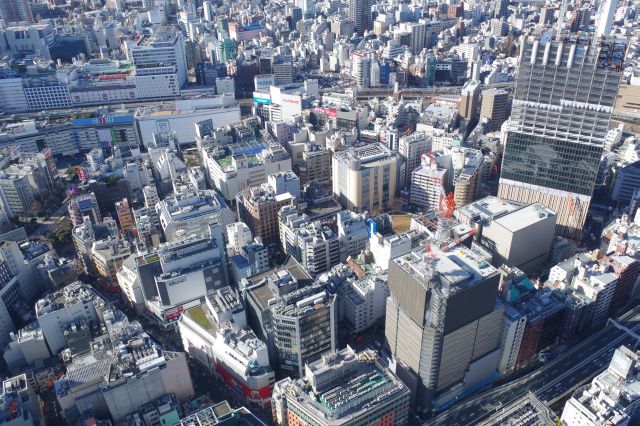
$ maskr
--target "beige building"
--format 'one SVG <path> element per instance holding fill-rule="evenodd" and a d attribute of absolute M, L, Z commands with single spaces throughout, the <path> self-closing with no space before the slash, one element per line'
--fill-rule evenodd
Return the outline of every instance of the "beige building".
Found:
<path fill-rule="evenodd" d="M 389 208 L 396 198 L 398 170 L 398 159 L 395 153 L 379 143 L 349 149 L 335 153 L 333 157 L 332 169 L 333 183 L 333 193 L 344 208 L 357 212 L 368 211 L 372 214 L 382 212 Z"/>
<path fill-rule="evenodd" d="M 508 94 L 505 90 L 497 89 L 490 89 L 482 91 L 482 99 L 480 115 L 480 119 L 488 119 L 489 127 L 490 132 L 500 130 L 502 125 L 507 119 L 509 115 L 508 100 Z"/>
<path fill-rule="evenodd" d="M 94 242 L 91 251 L 91 259 L 96 272 L 101 276 L 107 279 L 112 283 L 117 283 L 117 273 L 125 259 L 131 255 L 131 249 L 124 241 L 117 238 L 111 238 Z"/>

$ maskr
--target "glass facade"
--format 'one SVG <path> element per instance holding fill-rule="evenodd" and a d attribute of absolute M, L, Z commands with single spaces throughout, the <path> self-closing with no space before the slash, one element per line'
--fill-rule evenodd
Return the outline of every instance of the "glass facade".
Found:
<path fill-rule="evenodd" d="M 593 190 L 603 147 L 594 145 L 571 142 L 563 140 L 521 133 L 508 133 L 507 143 L 505 148 L 501 178 L 584 195 L 590 196 Z"/>
<path fill-rule="evenodd" d="M 503 160 L 501 178 L 509 180 L 588 196 L 592 194 L 606 136 L 618 89 L 620 74 L 613 61 L 613 53 L 620 49 L 617 42 L 604 43 L 600 46 L 595 46 L 588 40 L 578 39 L 569 41 L 541 40 L 535 41 L 529 40 L 524 44 Z"/>

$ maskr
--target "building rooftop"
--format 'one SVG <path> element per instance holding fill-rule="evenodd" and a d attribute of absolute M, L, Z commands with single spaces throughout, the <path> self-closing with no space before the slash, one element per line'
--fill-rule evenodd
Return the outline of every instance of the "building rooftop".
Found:
<path fill-rule="evenodd" d="M 276 303 L 271 305 L 272 314 L 293 317 L 303 317 L 334 303 L 336 296 L 327 293 L 323 284 L 317 283 L 312 285 L 300 288 L 284 295 L 277 299 Z"/>
<path fill-rule="evenodd" d="M 47 295 L 40 299 L 36 304 L 36 314 L 38 317 L 80 303 L 84 303 L 96 300 L 103 301 L 98 294 L 89 286 L 80 281 L 76 281 L 53 293 Z"/>
<path fill-rule="evenodd" d="M 29 261 L 39 257 L 50 251 L 50 247 L 46 240 L 35 238 L 30 239 L 20 243 L 19 247 L 25 258 L 25 259 Z"/>
<path fill-rule="evenodd" d="M 338 352 L 324 355 L 321 359 L 306 365 L 304 378 L 295 380 L 290 378 L 286 378 L 277 383 L 273 394 L 278 397 L 297 400 L 315 413 L 318 418 L 335 420 L 350 417 L 357 418 L 375 405 L 391 400 L 403 399 L 409 400 L 409 389 L 387 369 L 378 362 L 377 355 L 374 351 L 365 351 L 358 353 L 348 347 Z"/>
<path fill-rule="evenodd" d="M 117 386 L 120 382 L 158 369 L 165 365 L 168 359 L 184 356 L 184 353 L 163 351 L 136 323 L 136 327 L 127 327 L 119 338 L 114 335 L 111 341 L 107 339 L 95 339 L 91 346 L 91 352 L 83 356 L 75 358 L 67 367 L 67 374 L 55 383 L 57 395 L 65 395 L 69 392 L 75 392 L 87 386 L 101 383 L 105 386 Z"/>
<path fill-rule="evenodd" d="M 485 258 L 465 246 L 457 245 L 447 251 L 437 251 L 432 255 L 427 254 L 423 247 L 391 260 L 397 265 L 423 285 L 433 286 L 436 282 L 447 286 L 452 290 L 469 288 L 497 273 L 497 269 L 490 265 Z"/>
<path fill-rule="evenodd" d="M 228 207 L 220 195 L 215 190 L 192 190 L 186 189 L 164 199 L 158 203 L 159 205 L 160 214 L 168 220 L 175 222 L 193 220 L 206 215 L 215 213 Z"/>
<path fill-rule="evenodd" d="M 219 403 L 203 408 L 196 412 L 183 418 L 180 422 L 180 426 L 210 426 L 223 425 L 262 426 L 268 426 L 244 407 L 233 409 L 226 400 Z"/>
<path fill-rule="evenodd" d="M 488 196 L 458 208 L 455 214 L 461 221 L 467 224 L 495 222 L 511 232 L 515 232 L 550 216 L 554 216 L 557 214 L 538 203 L 526 205 L 510 201 L 493 196 Z"/>
<path fill-rule="evenodd" d="M 578 408 L 583 415 L 587 415 L 595 424 L 623 424 L 635 415 L 640 398 L 640 354 L 622 345 L 614 352 L 611 362 L 606 370 L 594 378 L 592 382 L 577 389 L 566 404 Z M 563 415 L 564 422 L 567 406 Z"/>
<path fill-rule="evenodd" d="M 249 294 L 256 302 L 262 310 L 266 310 L 278 297 L 301 287 L 310 285 L 313 281 L 311 277 L 297 261 L 290 255 L 284 265 L 246 279 L 245 288 L 249 289 Z"/>
<path fill-rule="evenodd" d="M 361 168 L 363 164 L 365 164 L 377 161 L 395 158 L 396 154 L 380 143 L 375 143 L 357 147 L 350 148 L 346 150 L 334 153 L 333 158 L 334 161 L 345 163 L 352 169 L 357 170 Z"/>
<path fill-rule="evenodd" d="M 28 382 L 26 374 L 22 374 L 3 381 L 3 385 L 2 394 L 0 398 L 0 424 L 5 422 L 13 424 L 15 419 L 17 424 L 34 424 L 40 419 L 29 419 L 29 412 L 22 406 L 29 401 L 32 406 L 39 401 L 30 401 L 29 388 Z M 21 421 L 17 420 L 22 417 Z"/>

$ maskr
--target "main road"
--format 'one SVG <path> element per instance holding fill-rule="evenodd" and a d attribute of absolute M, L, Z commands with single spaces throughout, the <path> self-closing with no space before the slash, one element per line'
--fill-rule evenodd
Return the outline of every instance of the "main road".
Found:
<path fill-rule="evenodd" d="M 502 406 L 524 395 L 528 391 L 532 391 L 542 402 L 550 402 L 572 390 L 586 380 L 590 380 L 607 366 L 615 349 L 624 344 L 635 344 L 635 339 L 628 333 L 618 328 L 611 326 L 607 326 L 564 353 L 554 360 L 535 371 L 511 382 L 493 388 L 462 401 L 429 420 L 424 424 L 436 426 L 445 425 L 449 426 L 458 425 L 462 426 L 476 424 L 483 418 Z M 619 318 L 620 323 L 635 332 L 640 331 L 640 308 L 635 308 Z"/>

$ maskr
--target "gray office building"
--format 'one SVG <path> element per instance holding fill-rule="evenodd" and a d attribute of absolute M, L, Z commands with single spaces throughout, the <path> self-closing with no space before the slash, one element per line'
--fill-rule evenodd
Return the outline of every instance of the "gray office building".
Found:
<path fill-rule="evenodd" d="M 389 284 L 391 296 L 387 301 L 385 332 L 386 341 L 396 362 L 396 373 L 412 391 L 413 409 L 423 416 L 432 410 L 436 411 L 495 379 L 499 353 L 499 342 L 503 311 L 503 307 L 496 304 L 499 276 L 496 269 L 480 256 L 465 246 L 456 246 L 433 257 L 426 255 L 424 247 L 394 259 L 389 264 Z"/>
<path fill-rule="evenodd" d="M 363 35 L 364 32 L 373 29 L 373 23 L 371 11 L 372 4 L 371 0 L 349 0 L 348 18 L 354 23 L 355 30 L 359 35 Z"/>
<path fill-rule="evenodd" d="M 606 135 L 616 99 L 626 48 L 626 41 L 610 38 L 595 41 L 583 36 L 573 36 L 558 41 L 549 32 L 541 37 L 523 40 L 521 47 L 519 76 L 516 85 L 502 166 L 498 197 L 525 203 L 539 203 L 558 213 L 556 232 L 564 236 L 578 237 L 585 222 L 594 187 Z"/>

